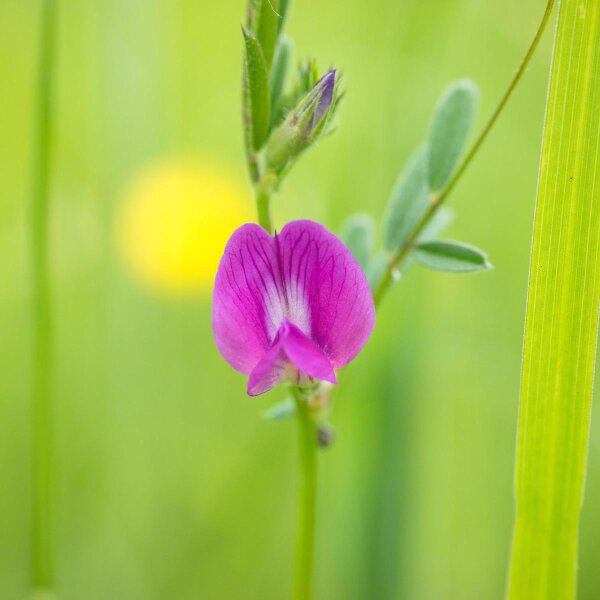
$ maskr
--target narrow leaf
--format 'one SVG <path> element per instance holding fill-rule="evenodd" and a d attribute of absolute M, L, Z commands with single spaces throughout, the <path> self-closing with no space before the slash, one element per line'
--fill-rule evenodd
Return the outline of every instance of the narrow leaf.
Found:
<path fill-rule="evenodd" d="M 396 252 L 404 245 L 414 228 L 429 207 L 430 195 L 427 183 L 423 151 L 419 150 L 413 156 L 399 178 L 392 193 L 384 219 L 384 241 L 386 249 L 392 252 Z"/>
<path fill-rule="evenodd" d="M 291 4 L 291 0 L 279 0 L 279 13 L 280 17 L 279 24 L 279 29 L 280 33 L 283 30 L 289 10 Z"/>
<path fill-rule="evenodd" d="M 267 73 L 270 72 L 278 37 L 279 26 L 281 19 L 278 12 L 279 8 L 279 0 L 262 0 L 257 17 L 256 32 L 256 37 L 262 49 Z"/>
<path fill-rule="evenodd" d="M 460 273 L 479 271 L 491 268 L 486 255 L 484 252 L 475 247 L 464 243 L 451 241 L 431 241 L 418 244 L 415 250 L 415 256 L 421 264 L 435 270 Z"/>
<path fill-rule="evenodd" d="M 243 31 L 245 47 L 244 78 L 245 82 L 244 95 L 246 127 L 250 129 L 251 133 L 250 138 L 252 147 L 255 151 L 260 149 L 267 137 L 269 128 L 270 110 L 270 97 L 268 77 L 263 53 L 257 40 L 245 30 Z"/>
<path fill-rule="evenodd" d="M 576 593 L 579 518 L 583 500 L 600 302 L 600 175 L 600 2 L 596 0 L 562 0 L 554 49 L 542 148 L 530 270 L 525 336 L 524 340 L 516 467 L 516 516 L 508 597 L 512 600 L 573 599 Z"/>
<path fill-rule="evenodd" d="M 375 243 L 375 221 L 370 215 L 362 214 L 351 215 L 344 223 L 341 232 L 341 238 L 348 247 L 365 272 L 368 270 L 373 254 Z"/>
<path fill-rule="evenodd" d="M 469 80 L 461 80 L 450 85 L 443 95 L 436 108 L 430 129 L 426 148 L 428 180 L 430 188 L 434 193 L 441 191 L 448 182 L 455 169 L 466 144 L 472 125 L 477 103 L 477 89 L 474 83 Z"/>
<path fill-rule="evenodd" d="M 270 81 L 271 99 L 271 126 L 277 126 L 284 116 L 282 108 L 282 98 L 285 87 L 290 62 L 292 53 L 292 45 L 290 40 L 286 37 L 282 37 L 278 44 L 271 73 Z"/>

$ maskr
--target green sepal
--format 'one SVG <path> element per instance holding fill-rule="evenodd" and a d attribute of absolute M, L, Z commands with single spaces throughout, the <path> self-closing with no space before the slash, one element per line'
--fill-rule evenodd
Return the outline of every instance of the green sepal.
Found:
<path fill-rule="evenodd" d="M 294 398 L 288 397 L 282 401 L 275 404 L 263 412 L 263 418 L 267 420 L 276 421 L 284 420 L 294 415 L 297 410 L 297 404 Z"/>
<path fill-rule="evenodd" d="M 481 250 L 471 245 L 460 242 L 450 241 L 431 241 L 418 244 L 415 249 L 414 254 L 417 260 L 423 265 L 434 270 L 459 273 L 464 273 L 485 270 L 492 268 L 492 265 L 488 262 L 487 255 Z"/>
<path fill-rule="evenodd" d="M 266 148 L 265 159 L 265 166 L 267 170 L 280 174 L 292 164 L 302 152 L 324 136 L 331 112 L 336 107 L 336 96 L 338 88 L 338 81 L 334 72 L 330 72 L 314 85 L 287 115 L 284 121 L 273 131 Z"/>

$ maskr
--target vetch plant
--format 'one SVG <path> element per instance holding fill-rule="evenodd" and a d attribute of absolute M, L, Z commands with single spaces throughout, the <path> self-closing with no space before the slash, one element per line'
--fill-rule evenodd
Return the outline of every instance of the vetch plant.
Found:
<path fill-rule="evenodd" d="M 249 376 L 247 392 L 252 396 L 264 393 L 284 381 L 306 390 L 320 381 L 338 383 L 334 370 L 343 367 L 357 355 L 371 334 L 375 320 L 375 308 L 366 278 L 357 262 L 341 241 L 319 224 L 309 221 L 296 221 L 286 225 L 281 232 L 272 237 L 257 225 L 247 224 L 237 230 L 228 243 L 216 277 L 213 301 L 213 326 L 216 342 L 220 352 L 235 369 Z"/>
<path fill-rule="evenodd" d="M 294 415 L 299 423 L 301 470 L 300 503 L 294 596 L 298 600 L 312 598 L 318 448 L 329 446 L 333 437 L 330 425 L 331 397 L 342 368 L 354 358 L 368 340 L 375 323 L 375 309 L 408 265 L 416 263 L 435 270 L 462 273 L 489 270 L 490 264 L 485 253 L 470 244 L 438 238 L 452 217 L 442 206 L 479 150 L 527 67 L 548 20 L 553 2 L 549 2 L 535 37 L 503 97 L 466 155 L 465 151 L 476 111 L 477 91 L 475 84 L 465 79 L 449 85 L 437 105 L 426 138 L 401 173 L 382 220 L 383 238 L 379 252 L 374 220 L 369 215 L 351 215 L 343 226 L 343 242 L 321 225 L 308 221 L 293 221 L 277 232 L 271 219 L 270 202 L 301 155 L 333 131 L 333 121 L 342 97 L 339 72 L 334 68 L 321 75 L 314 61 L 303 62 L 288 85 L 292 43 L 282 34 L 290 3 L 283 0 L 249 0 L 243 34 L 243 121 L 248 169 L 254 190 L 259 225 L 247 224 L 234 232 L 226 248 L 217 273 L 213 298 L 213 328 L 217 348 L 232 367 L 248 376 L 247 392 L 254 397 L 282 383 L 288 386 L 291 398 L 267 411 L 267 417 L 277 420 Z"/>

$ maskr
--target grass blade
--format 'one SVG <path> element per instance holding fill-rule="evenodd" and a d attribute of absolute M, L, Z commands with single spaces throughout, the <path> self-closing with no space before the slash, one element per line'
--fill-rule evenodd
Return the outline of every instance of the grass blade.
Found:
<path fill-rule="evenodd" d="M 34 367 L 32 387 L 33 397 L 32 415 L 33 457 L 32 510 L 32 593 L 49 593 L 53 585 L 53 526 L 52 522 L 53 472 L 53 410 L 51 392 L 52 339 L 50 278 L 49 273 L 49 247 L 50 174 L 52 131 L 52 105 L 55 64 L 55 46 L 58 9 L 55 0 L 47 0 L 42 4 L 36 108 L 36 120 L 33 145 L 34 149 L 32 181 L 31 230 L 31 247 L 33 303 L 34 316 L 33 363 Z"/>
<path fill-rule="evenodd" d="M 600 298 L 600 80 L 600 3 L 596 0 L 563 0 L 560 8 L 545 126 L 531 262 L 523 362 L 516 472 L 516 492 L 517 512 L 508 595 L 511 600 L 566 599 L 575 598 L 579 517 L 583 496 Z"/>

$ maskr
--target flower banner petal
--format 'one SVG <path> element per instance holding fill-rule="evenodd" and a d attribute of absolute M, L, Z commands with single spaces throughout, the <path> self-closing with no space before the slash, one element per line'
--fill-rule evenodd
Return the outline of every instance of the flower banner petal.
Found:
<path fill-rule="evenodd" d="M 300 313 L 303 306 L 309 306 L 310 323 L 300 323 L 291 316 L 291 320 L 321 348 L 334 368 L 342 367 L 355 357 L 371 335 L 375 321 L 375 308 L 367 280 L 360 266 L 343 243 L 320 224 L 306 220 L 288 223 L 277 237 L 283 281 L 289 306 L 292 312 L 297 306 Z"/>
<path fill-rule="evenodd" d="M 274 252 L 273 239 L 257 224 L 246 224 L 235 231 L 226 247 L 217 272 L 213 297 L 213 328 L 216 345 L 223 356 L 232 367 L 245 374 L 249 374 L 270 347 L 283 318 L 281 280 L 277 258 Z"/>

